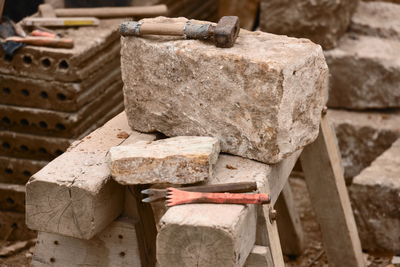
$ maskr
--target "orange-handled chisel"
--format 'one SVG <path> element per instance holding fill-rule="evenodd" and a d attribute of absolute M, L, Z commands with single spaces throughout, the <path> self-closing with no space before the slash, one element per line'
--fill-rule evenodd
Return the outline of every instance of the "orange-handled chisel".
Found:
<path fill-rule="evenodd" d="M 39 46 L 49 47 L 60 48 L 72 48 L 74 47 L 74 43 L 72 39 L 60 38 L 39 37 L 38 37 L 32 36 L 34 37 L 10 37 L 5 40 L 8 41 L 12 41 L 17 42 L 24 43 L 28 45 Z"/>
<path fill-rule="evenodd" d="M 254 194 L 232 193 L 215 193 L 193 192 L 189 192 L 170 187 L 168 188 L 167 201 L 167 205 L 169 207 L 182 204 L 201 203 L 229 204 L 266 204 L 270 203 L 270 197 L 266 194 Z"/>

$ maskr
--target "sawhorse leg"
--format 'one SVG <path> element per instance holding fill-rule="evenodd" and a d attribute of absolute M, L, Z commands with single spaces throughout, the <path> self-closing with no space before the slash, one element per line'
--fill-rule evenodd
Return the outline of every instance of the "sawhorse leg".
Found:
<path fill-rule="evenodd" d="M 361 246 L 344 178 L 341 163 L 341 159 L 338 148 L 336 136 L 328 120 L 328 114 L 322 117 L 320 128 L 320 132 L 315 142 L 305 147 L 300 158 L 312 204 L 321 228 L 325 251 L 329 262 L 329 266 L 334 267 L 350 266 L 354 267 L 365 266 L 362 255 Z"/>

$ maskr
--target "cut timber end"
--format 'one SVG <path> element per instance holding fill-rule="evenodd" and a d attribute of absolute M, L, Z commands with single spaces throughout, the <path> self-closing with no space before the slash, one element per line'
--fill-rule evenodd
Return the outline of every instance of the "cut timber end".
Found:
<path fill-rule="evenodd" d="M 193 204 L 170 208 L 161 220 L 161 227 L 157 239 L 157 259 L 161 267 L 166 266 L 241 266 L 243 265 L 255 242 L 255 237 L 256 217 L 255 206 L 199 204 Z"/>
<path fill-rule="evenodd" d="M 127 124 L 125 114 L 121 113 L 102 127 L 81 140 L 76 142 L 63 154 L 51 162 L 31 178 L 27 185 L 26 202 L 26 208 L 27 224 L 31 229 L 84 239 L 90 239 L 102 230 L 122 212 L 124 188 L 111 179 L 106 155 L 111 146 L 115 146 L 126 140 L 119 133 L 124 132 L 130 135 L 129 140 L 134 141 L 153 140 L 155 136 L 132 132 Z"/>

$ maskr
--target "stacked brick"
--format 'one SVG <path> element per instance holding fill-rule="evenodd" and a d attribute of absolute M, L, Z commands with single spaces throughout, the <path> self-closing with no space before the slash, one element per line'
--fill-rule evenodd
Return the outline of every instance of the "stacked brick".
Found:
<path fill-rule="evenodd" d="M 0 164 L 0 209 L 11 213 L 24 212 L 24 185 L 32 174 L 39 170 L 54 158 L 63 153 L 73 141 L 85 135 L 89 132 L 103 124 L 123 109 L 122 84 L 119 63 L 119 56 L 120 44 L 117 30 L 120 20 L 103 20 L 99 27 L 68 28 L 59 32 L 74 40 L 75 45 L 73 49 L 63 49 L 27 46 L 21 49 L 10 59 L 0 52 Z M 20 222 L 16 221 L 20 216 L 13 214 L 10 220 L 1 220 L 2 228 L 14 227 Z M 11 236 L 10 240 L 19 236 Z"/>

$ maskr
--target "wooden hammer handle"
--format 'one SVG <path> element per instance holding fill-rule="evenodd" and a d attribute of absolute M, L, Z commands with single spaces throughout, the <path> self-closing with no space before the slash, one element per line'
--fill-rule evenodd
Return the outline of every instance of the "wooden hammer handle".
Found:
<path fill-rule="evenodd" d="M 109 7 L 87 8 L 74 8 L 56 9 L 55 13 L 57 17 L 80 17 L 91 16 L 99 18 L 105 18 L 128 17 L 151 17 L 156 16 L 167 15 L 168 10 L 166 5 L 156 5 L 152 6 L 132 7 Z"/>
<path fill-rule="evenodd" d="M 5 40 L 7 41 L 12 41 L 17 42 L 24 43 L 28 45 L 39 46 L 49 47 L 60 48 L 73 48 L 74 44 L 73 40 L 69 39 L 61 38 L 38 37 L 23 37 L 25 38 L 17 37 L 10 37 Z"/>

